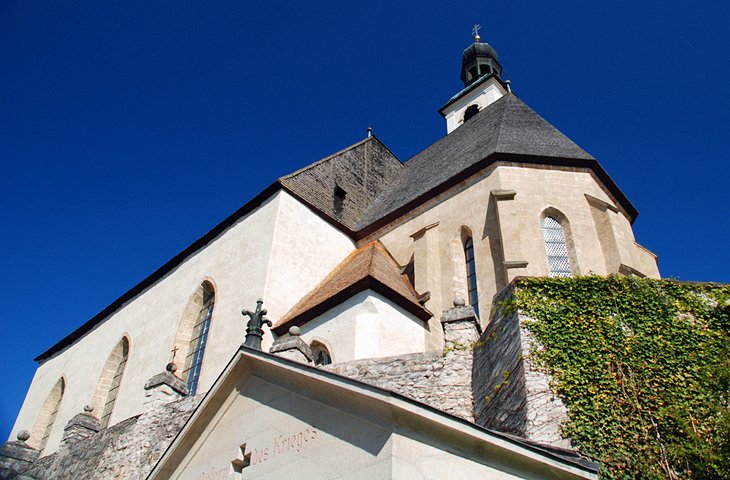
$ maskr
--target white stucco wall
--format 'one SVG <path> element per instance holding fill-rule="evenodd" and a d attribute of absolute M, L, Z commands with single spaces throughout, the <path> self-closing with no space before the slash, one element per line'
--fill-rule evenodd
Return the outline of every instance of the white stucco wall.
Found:
<path fill-rule="evenodd" d="M 472 105 L 477 105 L 480 110 L 504 96 L 507 92 L 501 84 L 493 77 L 492 77 L 467 94 L 462 97 L 447 108 L 442 113 L 447 121 L 447 133 L 450 133 L 463 124 L 464 115 L 467 108 Z"/>
<path fill-rule="evenodd" d="M 281 190 L 220 235 L 69 347 L 39 366 L 10 436 L 12 440 L 20 429 L 32 430 L 39 411 L 48 393 L 61 376 L 65 378 L 66 388 L 45 453 L 55 451 L 60 441 L 63 428 L 71 417 L 83 410 L 84 405 L 90 404 L 104 363 L 114 347 L 124 334 L 130 338 L 129 357 L 111 419 L 112 424 L 140 413 L 144 399 L 144 385 L 153 375 L 164 371 L 182 315 L 191 297 L 202 282 L 208 279 L 215 287 L 216 299 L 197 393 L 205 392 L 213 383 L 245 338 L 245 319 L 240 313 L 243 308 L 254 309 L 257 298 L 263 298 L 272 318 L 287 310 L 319 281 L 354 248 L 352 241 L 285 192 Z M 267 333 L 267 342 L 271 343 L 271 335 Z M 185 359 L 178 358 L 178 366 Z"/>
<path fill-rule="evenodd" d="M 370 289 L 359 293 L 302 326 L 302 339 L 309 344 L 316 340 L 328 346 L 334 364 L 358 359 L 373 358 L 420 352 L 425 350 L 425 323 L 396 304 Z"/>
<path fill-rule="evenodd" d="M 269 319 L 276 321 L 307 293 L 311 290 L 347 256 L 355 249 L 354 242 L 347 236 L 333 228 L 296 199 L 287 194 L 282 194 L 279 206 L 279 213 L 274 231 L 273 242 L 266 280 L 264 297 Z M 263 345 L 266 352 L 274 340 L 271 335 L 265 335 Z"/>

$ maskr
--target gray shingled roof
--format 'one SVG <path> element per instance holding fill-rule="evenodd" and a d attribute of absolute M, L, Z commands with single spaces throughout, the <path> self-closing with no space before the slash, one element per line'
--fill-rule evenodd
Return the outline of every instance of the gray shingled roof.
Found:
<path fill-rule="evenodd" d="M 515 96 L 510 93 L 485 108 L 466 123 L 413 157 L 405 163 L 405 167 L 397 181 L 376 200 L 357 225 L 358 230 L 364 228 L 435 188 L 492 154 L 501 153 L 588 160 L 594 160 L 592 156 L 579 147 Z"/>
<path fill-rule="evenodd" d="M 312 206 L 351 230 L 353 230 L 364 214 L 372 205 L 373 201 L 398 179 L 404 166 L 376 137 L 369 137 L 357 143 L 287 176 L 281 177 L 278 181 L 288 190 Z M 334 192 L 336 188 L 345 193 L 345 198 L 337 209 Z"/>

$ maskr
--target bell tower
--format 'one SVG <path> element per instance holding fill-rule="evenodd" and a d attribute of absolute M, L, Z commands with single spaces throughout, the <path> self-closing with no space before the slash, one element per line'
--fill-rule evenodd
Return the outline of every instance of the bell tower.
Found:
<path fill-rule="evenodd" d="M 483 109 L 509 92 L 508 83 L 501 80 L 502 69 L 496 50 L 487 43 L 482 43 L 479 33 L 480 25 L 475 25 L 473 30 L 474 42 L 464 50 L 462 57 L 461 79 L 465 87 L 450 99 L 439 111 L 447 122 L 447 133 L 450 133 Z"/>

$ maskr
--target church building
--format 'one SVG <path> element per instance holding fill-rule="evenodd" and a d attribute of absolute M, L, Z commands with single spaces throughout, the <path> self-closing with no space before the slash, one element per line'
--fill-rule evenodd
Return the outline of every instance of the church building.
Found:
<path fill-rule="evenodd" d="M 558 431 L 565 410 L 558 400 L 528 418 L 548 418 L 544 426 L 512 428 L 509 415 L 485 410 L 475 391 L 500 376 L 499 358 L 478 358 L 462 347 L 479 343 L 499 313 L 497 300 L 519 276 L 626 275 L 659 278 L 656 255 L 635 241 L 632 225 L 639 212 L 596 160 L 513 94 L 495 49 L 477 37 L 462 55 L 461 88 L 438 110 L 445 120 L 446 135 L 411 158 L 401 162 L 371 131 L 363 140 L 277 180 L 195 242 L 35 359 L 39 364 L 8 442 L 0 451 L 0 463 L 8 479 L 23 471 L 24 478 L 152 478 L 156 479 L 319 478 L 597 478 L 597 464 L 575 452 Z M 547 393 L 549 380 L 539 378 Z"/>

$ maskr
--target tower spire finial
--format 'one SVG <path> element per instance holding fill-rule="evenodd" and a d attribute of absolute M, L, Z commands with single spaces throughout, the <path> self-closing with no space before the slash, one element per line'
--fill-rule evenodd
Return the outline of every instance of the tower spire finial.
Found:
<path fill-rule="evenodd" d="M 480 38 L 479 31 L 481 28 L 482 27 L 478 24 L 475 24 L 472 30 L 472 34 L 474 35 L 474 40 L 477 44 L 478 43 L 480 42 Z"/>

